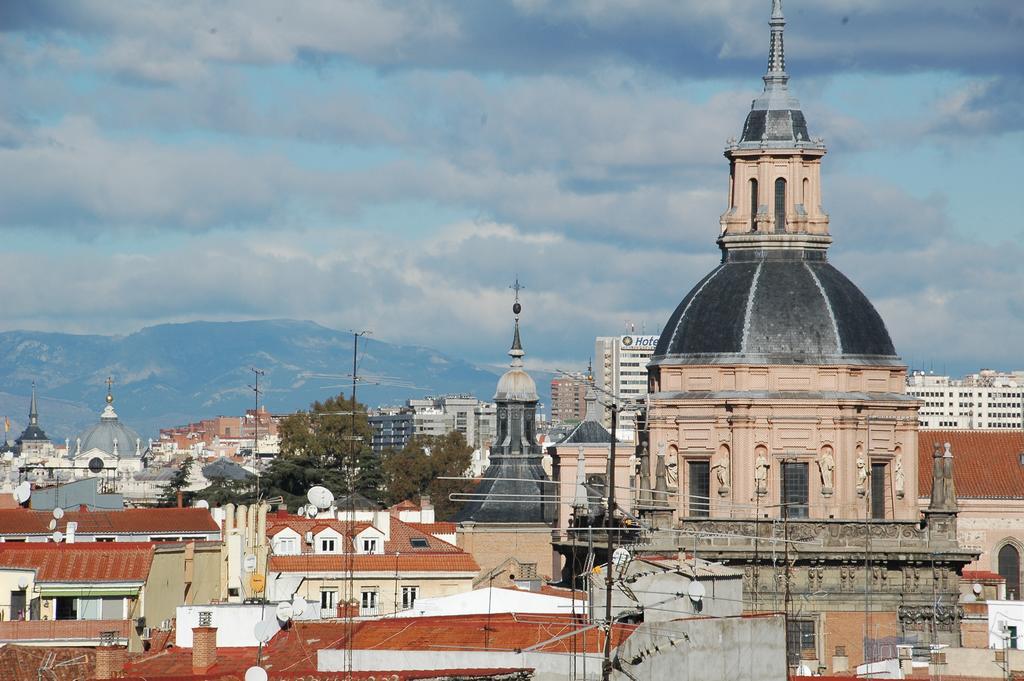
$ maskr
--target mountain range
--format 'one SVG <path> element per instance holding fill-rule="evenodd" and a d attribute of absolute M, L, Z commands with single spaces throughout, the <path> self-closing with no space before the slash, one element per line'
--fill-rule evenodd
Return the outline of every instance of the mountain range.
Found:
<path fill-rule="evenodd" d="M 240 415 L 255 405 L 253 366 L 260 368 L 260 404 L 276 414 L 306 409 L 312 401 L 351 391 L 353 335 L 305 320 L 265 320 L 237 322 L 196 322 L 157 325 L 123 336 L 85 335 L 28 331 L 0 332 L 0 414 L 10 416 L 12 441 L 25 425 L 32 383 L 36 383 L 41 425 L 54 442 L 71 439 L 96 420 L 104 405 L 107 376 L 114 378 L 114 405 L 120 419 L 147 437 L 156 437 L 160 428 L 183 424 L 218 415 Z M 399 404 L 412 397 L 465 392 L 490 401 L 502 368 L 479 366 L 426 347 L 393 344 L 364 336 L 359 342 L 357 399 L 370 407 Z M 550 373 L 532 372 L 544 403 L 549 403 Z"/>

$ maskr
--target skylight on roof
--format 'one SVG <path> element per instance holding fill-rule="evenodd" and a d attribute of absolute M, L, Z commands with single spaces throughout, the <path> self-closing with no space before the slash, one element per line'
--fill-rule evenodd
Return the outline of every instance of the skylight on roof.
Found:
<path fill-rule="evenodd" d="M 419 537 L 415 537 L 410 539 L 410 543 L 413 548 L 429 548 L 429 543 L 425 538 Z"/>

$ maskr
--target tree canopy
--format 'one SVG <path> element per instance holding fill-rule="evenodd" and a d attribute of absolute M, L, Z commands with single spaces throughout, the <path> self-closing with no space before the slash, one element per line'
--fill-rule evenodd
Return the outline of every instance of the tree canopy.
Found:
<path fill-rule="evenodd" d="M 265 497 L 282 496 L 291 508 L 306 503 L 306 493 L 313 485 L 324 485 L 338 497 L 348 494 L 350 480 L 353 490 L 378 503 L 382 499 L 380 460 L 370 447 L 371 433 L 365 406 L 339 394 L 323 402 L 315 401 L 307 412 L 299 412 L 283 419 L 279 425 L 280 455 L 273 460 L 261 479 Z"/>
<path fill-rule="evenodd" d="M 194 493 L 184 491 L 189 483 L 189 477 L 194 464 L 194 460 L 191 456 L 187 456 L 181 463 L 173 476 L 164 487 L 162 496 L 157 502 L 159 506 L 166 507 L 170 507 L 177 506 L 177 495 L 181 491 L 184 505 L 190 505 L 193 497 Z"/>
<path fill-rule="evenodd" d="M 449 494 L 456 492 L 466 492 L 472 489 L 473 483 L 469 479 L 447 480 L 441 478 L 463 476 L 470 466 L 472 459 L 472 450 L 461 433 L 452 432 L 442 436 L 414 436 L 403 449 L 386 451 L 382 458 L 383 477 L 386 501 L 391 504 L 429 494 L 439 520 L 447 520 L 454 516 L 463 504 L 449 500 Z"/>

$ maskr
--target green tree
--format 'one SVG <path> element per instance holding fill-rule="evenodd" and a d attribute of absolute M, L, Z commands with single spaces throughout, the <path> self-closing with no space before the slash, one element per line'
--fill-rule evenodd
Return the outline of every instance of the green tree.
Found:
<path fill-rule="evenodd" d="M 210 478 L 210 484 L 205 488 L 194 493 L 194 498 L 207 501 L 211 507 L 222 506 L 228 503 L 243 504 L 250 504 L 257 501 L 255 493 L 255 478 L 251 477 L 243 480 L 232 480 L 221 477 Z"/>
<path fill-rule="evenodd" d="M 449 500 L 449 494 L 469 492 L 473 487 L 473 481 L 466 479 L 449 480 L 440 478 L 461 478 L 470 466 L 472 458 L 472 448 L 468 446 L 463 435 L 457 431 L 441 436 L 416 436 L 401 450 L 387 452 L 382 463 L 387 503 L 392 504 L 426 494 L 430 494 L 437 518 L 447 520 L 457 513 L 464 503 Z"/>
<path fill-rule="evenodd" d="M 170 480 L 164 488 L 163 493 L 157 504 L 162 507 L 176 507 L 178 502 L 177 497 L 179 492 L 182 492 L 183 504 L 187 506 L 191 504 L 194 493 L 184 491 L 189 483 L 189 477 L 194 464 L 194 460 L 191 456 L 187 456 L 181 463 Z"/>
<path fill-rule="evenodd" d="M 365 406 L 339 394 L 323 402 L 313 402 L 309 411 L 296 413 L 283 419 L 279 427 L 280 445 L 280 456 L 276 457 L 262 477 L 261 484 L 265 496 L 282 496 L 292 509 L 306 502 L 306 493 L 312 485 L 324 485 L 338 497 L 346 495 L 350 488 L 374 500 L 381 499 L 381 483 L 380 460 L 370 449 L 371 431 L 367 418 Z"/>

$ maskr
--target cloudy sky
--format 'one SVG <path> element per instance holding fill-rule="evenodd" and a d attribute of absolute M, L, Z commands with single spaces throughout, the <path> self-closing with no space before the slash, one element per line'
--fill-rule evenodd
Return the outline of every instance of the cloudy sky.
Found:
<path fill-rule="evenodd" d="M 627 322 L 656 333 L 680 299 L 718 259 L 715 243 L 727 185 L 724 140 L 738 134 L 767 62 L 769 0 L 531 0 L 360 2 L 151 2 L 6 0 L 0 6 L 0 246 L 4 284 L 0 328 L 122 333 L 160 322 L 284 317 L 313 320 L 336 328 L 371 328 L 380 340 L 428 345 L 481 362 L 499 362 L 510 339 L 510 284 L 517 273 L 524 284 L 524 341 L 534 366 L 579 366 L 591 355 L 594 335 L 621 333 Z M 874 300 L 907 362 L 958 373 L 983 366 L 1024 369 L 1024 228 L 1020 169 L 1024 155 L 1024 2 L 1010 0 L 785 0 L 787 67 L 812 131 L 830 147 L 823 166 L 824 200 L 836 241 L 830 256 Z"/>

